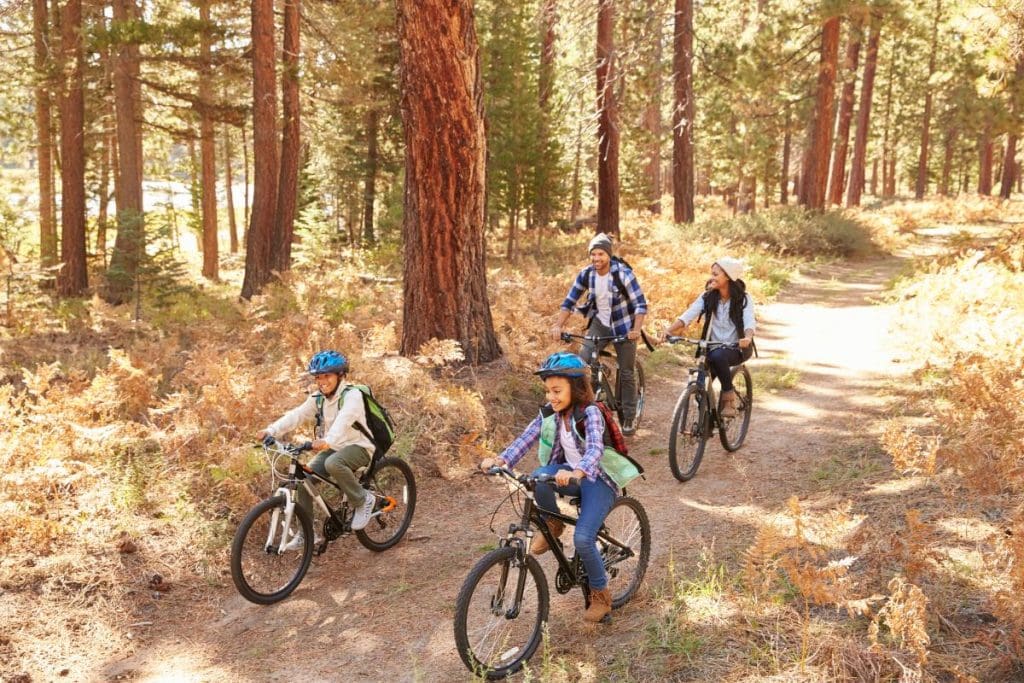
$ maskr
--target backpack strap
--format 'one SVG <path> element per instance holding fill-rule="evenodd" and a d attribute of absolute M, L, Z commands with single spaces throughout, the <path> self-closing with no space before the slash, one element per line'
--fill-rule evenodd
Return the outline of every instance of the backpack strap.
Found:
<path fill-rule="evenodd" d="M 342 391 L 341 397 L 339 397 L 339 408 L 344 397 L 350 390 L 354 390 L 358 391 L 363 402 L 364 418 L 369 409 L 367 402 L 368 398 L 366 392 L 362 391 L 357 385 L 347 385 Z M 375 443 L 374 437 L 368 428 L 362 422 L 355 421 L 352 426 L 367 438 L 371 443 Z M 374 456 L 376 453 L 376 446 L 374 449 Z"/>

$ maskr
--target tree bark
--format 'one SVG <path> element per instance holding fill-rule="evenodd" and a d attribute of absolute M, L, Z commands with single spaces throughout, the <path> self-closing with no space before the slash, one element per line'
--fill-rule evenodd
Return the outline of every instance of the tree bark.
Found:
<path fill-rule="evenodd" d="M 247 232 L 246 265 L 241 294 L 242 298 L 249 299 L 260 291 L 270 281 L 272 274 L 271 254 L 274 245 L 279 163 L 276 130 L 276 87 L 273 0 L 252 0 L 253 124 L 254 186 L 250 227 Z"/>
<path fill-rule="evenodd" d="M 241 134 L 243 161 L 243 244 L 247 244 L 248 227 L 250 223 L 251 216 L 250 201 L 250 166 L 248 137 L 247 137 L 245 121 L 243 120 L 241 127 Z"/>
<path fill-rule="evenodd" d="M 376 188 L 376 179 L 379 161 L 378 146 L 379 112 L 375 107 L 371 106 L 366 115 L 367 156 L 365 169 L 364 184 L 363 238 L 366 245 L 371 245 L 375 244 L 374 225 L 374 219 Z"/>
<path fill-rule="evenodd" d="M 33 0 L 34 63 L 36 82 L 35 93 L 35 109 L 39 223 L 40 235 L 40 267 L 49 268 L 57 264 L 57 238 L 54 208 L 54 188 L 52 110 L 51 90 L 53 86 L 52 59 L 50 52 L 50 33 L 47 0 Z M 44 283 L 51 288 L 54 280 L 47 278 Z"/>
<path fill-rule="evenodd" d="M 800 203 L 810 209 L 824 209 L 832 132 L 834 89 L 838 59 L 838 47 L 840 28 L 840 17 L 836 16 L 827 18 L 823 25 L 817 86 L 817 93 L 813 121 L 804 159 L 803 180 L 801 188 Z"/>
<path fill-rule="evenodd" d="M 946 130 L 944 142 L 944 151 L 943 164 L 939 192 L 941 196 L 949 196 L 951 175 L 955 149 L 955 144 L 957 137 L 957 127 L 951 124 Z"/>
<path fill-rule="evenodd" d="M 538 133 L 539 148 L 543 157 L 536 167 L 534 212 L 538 231 L 538 240 L 550 221 L 552 210 L 551 188 L 553 164 L 548 161 L 548 152 L 551 148 L 551 123 L 550 100 L 554 84 L 558 15 L 557 11 L 557 0 L 543 0 L 541 11 L 541 50 L 538 77 L 538 102 L 540 115 Z"/>
<path fill-rule="evenodd" d="M 210 108 L 213 98 L 211 59 L 210 14 L 210 0 L 200 0 L 199 5 L 200 20 L 203 25 L 200 34 L 200 60 L 198 94 L 203 106 L 200 110 L 201 199 L 203 256 L 202 275 L 211 280 L 219 280 L 219 257 L 216 186 L 217 177 L 216 168 L 216 150 L 214 126 Z"/>
<path fill-rule="evenodd" d="M 1000 196 L 1005 199 L 1010 199 L 1018 166 L 1016 162 L 1016 156 L 1020 118 L 1024 86 L 1024 52 L 1017 59 L 1014 75 L 1008 87 L 1011 97 L 1011 127 L 1008 134 L 1006 149 L 1004 156 L 1000 190 Z M 1022 37 L 1024 37 L 1024 27 L 1022 27 Z"/>
<path fill-rule="evenodd" d="M 239 251 L 239 243 L 233 193 L 233 173 L 232 162 L 231 129 L 230 125 L 225 125 L 224 130 L 224 154 L 226 198 L 228 217 L 230 248 L 230 253 L 235 254 Z"/>
<path fill-rule="evenodd" d="M 617 79 L 616 62 L 617 57 L 614 36 L 615 14 L 615 0 L 598 0 L 599 5 L 597 21 L 596 70 L 598 126 L 598 213 L 597 231 L 609 234 L 619 234 L 619 125 L 615 88 Z"/>
<path fill-rule="evenodd" d="M 693 54 L 693 0 L 675 0 L 673 52 L 674 83 L 673 132 L 673 179 L 674 221 L 678 223 L 692 223 L 695 219 L 694 194 L 694 159 L 693 126 L 695 111 L 692 62 Z"/>
<path fill-rule="evenodd" d="M 992 191 L 992 170 L 994 158 L 994 146 L 990 122 L 986 122 L 979 141 L 979 174 L 978 193 L 982 195 L 991 195 Z"/>
<path fill-rule="evenodd" d="M 878 13 L 872 13 L 869 25 L 869 36 L 860 96 L 860 104 L 857 115 L 857 126 L 848 182 L 846 206 L 859 206 L 864 186 L 867 145 L 878 51 L 882 16 Z M 874 174 L 873 173 L 872 186 L 872 194 L 875 190 Z"/>
<path fill-rule="evenodd" d="M 918 166 L 915 187 L 915 198 L 919 200 L 923 198 L 927 188 L 928 178 L 928 167 L 930 136 L 930 130 L 933 102 L 933 90 L 930 83 L 936 69 L 936 55 L 938 47 L 938 34 L 942 11 L 942 0 L 936 0 L 931 45 L 928 66 L 928 76 L 925 86 L 925 96 L 921 138 Z"/>
<path fill-rule="evenodd" d="M 654 40 L 653 52 L 648 65 L 651 81 L 651 91 L 643 115 L 644 126 L 649 137 L 648 147 L 646 153 L 645 177 L 648 194 L 647 199 L 647 209 L 651 214 L 660 215 L 662 211 L 661 203 L 662 187 L 661 159 L 662 125 L 662 67 L 663 53 L 661 29 L 657 4 L 654 0 L 648 0 L 647 40 Z"/>
<path fill-rule="evenodd" d="M 780 202 L 783 206 L 788 204 L 789 190 L 792 138 L 791 125 L 791 104 L 787 103 L 785 113 L 783 149 L 780 179 Z"/>
<path fill-rule="evenodd" d="M 405 143 L 405 185 L 403 231 L 405 256 L 402 355 L 415 355 L 429 339 L 454 339 L 460 343 L 467 362 L 475 364 L 493 360 L 502 354 L 494 331 L 487 294 L 484 213 L 486 150 L 479 52 L 471 0 L 396 0 L 400 50 L 401 102 Z"/>
<path fill-rule="evenodd" d="M 856 81 L 863 30 L 863 20 L 859 17 L 852 26 L 844 64 L 845 79 L 840 100 L 835 145 L 828 188 L 829 205 L 838 205 L 842 204 L 849 134 L 853 112 Z"/>
<path fill-rule="evenodd" d="M 60 105 L 61 123 L 61 260 L 63 267 L 57 274 L 57 293 L 64 297 L 80 296 L 88 287 L 86 259 L 84 112 L 84 54 L 82 34 L 82 0 L 67 0 L 61 12 L 61 58 L 62 76 Z"/>
<path fill-rule="evenodd" d="M 284 11 L 282 62 L 282 107 L 283 121 L 281 141 L 280 175 L 278 184 L 271 263 L 274 269 L 283 272 L 290 269 L 295 217 L 297 213 L 298 181 L 301 152 L 300 123 L 299 75 L 300 25 L 301 0 L 284 0 Z"/>

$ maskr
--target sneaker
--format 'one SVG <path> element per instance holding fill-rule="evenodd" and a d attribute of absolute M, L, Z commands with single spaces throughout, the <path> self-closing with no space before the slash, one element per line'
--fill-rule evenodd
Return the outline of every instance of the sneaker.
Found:
<path fill-rule="evenodd" d="M 735 418 L 737 414 L 736 404 L 737 398 L 735 391 L 728 392 L 723 392 L 721 399 L 721 416 L 725 418 Z"/>
<path fill-rule="evenodd" d="M 632 418 L 624 420 L 621 426 L 621 431 L 624 436 L 631 436 L 635 434 L 637 430 L 637 421 L 635 416 Z"/>
<path fill-rule="evenodd" d="M 300 530 L 281 550 L 284 552 L 289 552 L 295 550 L 302 550 L 305 542 L 304 533 Z M 323 536 L 319 532 L 315 532 L 314 537 L 314 547 L 318 546 L 324 542 Z"/>
<path fill-rule="evenodd" d="M 356 531 L 364 529 L 369 522 L 375 505 L 376 498 L 371 492 L 366 492 L 364 502 L 356 509 L 352 519 L 351 528 Z"/>

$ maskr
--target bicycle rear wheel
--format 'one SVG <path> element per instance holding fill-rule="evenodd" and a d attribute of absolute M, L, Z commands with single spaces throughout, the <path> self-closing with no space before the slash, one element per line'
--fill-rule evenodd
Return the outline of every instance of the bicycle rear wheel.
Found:
<path fill-rule="evenodd" d="M 707 441 L 707 423 L 708 417 L 706 392 L 696 384 L 689 384 L 680 397 L 674 410 L 669 440 L 669 464 L 674 477 L 680 481 L 687 481 L 695 475 L 700 464 Z"/>
<path fill-rule="evenodd" d="M 236 532 L 231 548 L 231 569 L 233 581 L 239 593 L 249 601 L 259 604 L 272 604 L 284 599 L 299 585 L 310 565 L 314 544 L 312 523 L 306 511 L 296 505 L 289 525 L 285 525 L 285 497 L 275 496 L 256 505 L 246 516 Z"/>
<path fill-rule="evenodd" d="M 355 532 L 357 538 L 364 547 L 377 552 L 389 549 L 400 541 L 410 525 L 416 505 L 416 486 L 412 471 L 408 463 L 396 457 L 387 457 L 378 462 L 366 482 L 366 487 L 372 492 L 378 495 L 374 510 L 374 515 L 364 529 Z M 390 507 L 393 500 L 395 507 Z"/>
<path fill-rule="evenodd" d="M 740 448 L 748 431 L 752 406 L 752 382 L 750 374 L 744 364 L 732 368 L 732 380 L 736 395 L 736 404 L 737 416 L 730 418 L 721 418 L 722 422 L 719 431 L 719 435 L 722 445 L 727 451 L 734 452 Z"/>
<path fill-rule="evenodd" d="M 518 671 L 535 652 L 541 643 L 549 606 L 549 596 L 547 582 L 537 560 L 528 554 L 521 563 L 515 547 L 502 547 L 490 552 L 475 565 L 463 584 L 457 597 L 454 624 L 455 640 L 459 654 L 468 669 L 476 675 L 492 680 L 504 678 Z M 522 584 L 522 600 L 516 601 L 517 587 Z"/>
<path fill-rule="evenodd" d="M 619 497 L 606 517 L 598 536 L 598 545 L 608 577 L 608 587 L 611 591 L 613 609 L 621 607 L 633 597 L 644 577 L 650 556 L 651 542 L 651 529 L 645 510 L 637 500 L 629 497 Z"/>

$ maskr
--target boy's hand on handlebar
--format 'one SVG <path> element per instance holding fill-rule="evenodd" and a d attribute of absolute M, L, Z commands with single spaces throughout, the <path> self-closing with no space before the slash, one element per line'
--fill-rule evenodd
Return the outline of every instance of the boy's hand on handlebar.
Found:
<path fill-rule="evenodd" d="M 311 449 L 318 452 L 329 449 L 330 445 L 326 441 L 322 439 L 317 439 L 311 442 Z"/>
<path fill-rule="evenodd" d="M 641 330 L 630 330 L 627 334 L 627 338 L 631 340 L 635 340 L 641 337 Z"/>
<path fill-rule="evenodd" d="M 570 484 L 570 480 L 574 478 L 583 481 L 581 480 L 587 476 L 584 472 L 578 469 L 572 471 L 562 469 L 564 470 L 558 470 L 555 474 L 555 483 L 559 486 L 566 486 Z"/>

